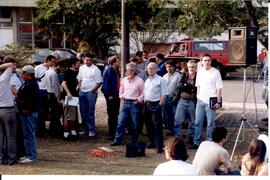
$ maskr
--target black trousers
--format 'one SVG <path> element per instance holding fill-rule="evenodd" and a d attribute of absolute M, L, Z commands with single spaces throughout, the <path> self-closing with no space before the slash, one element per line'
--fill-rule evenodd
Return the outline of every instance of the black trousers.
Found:
<path fill-rule="evenodd" d="M 114 138 L 118 122 L 119 109 L 120 105 L 120 101 L 119 97 L 115 97 L 111 100 L 110 101 L 108 96 L 105 96 L 107 108 L 108 120 L 108 133 L 109 137 Z"/>
<path fill-rule="evenodd" d="M 144 116 L 147 133 L 150 140 L 150 142 L 155 144 L 158 150 L 161 150 L 163 147 L 163 137 L 162 118 L 162 108 L 159 104 L 159 102 L 152 102 L 146 101 L 144 105 Z"/>
<path fill-rule="evenodd" d="M 62 124 L 61 126 L 60 115 L 60 111 L 59 104 L 56 97 L 54 93 L 48 93 L 48 103 L 50 111 L 51 119 L 50 117 L 49 134 L 52 137 L 61 137 L 63 129 Z"/>

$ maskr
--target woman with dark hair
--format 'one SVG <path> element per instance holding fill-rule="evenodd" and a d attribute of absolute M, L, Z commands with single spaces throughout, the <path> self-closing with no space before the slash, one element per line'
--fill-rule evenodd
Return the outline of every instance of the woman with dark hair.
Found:
<path fill-rule="evenodd" d="M 167 160 L 169 160 L 170 161 L 158 165 L 154 172 L 154 175 L 196 175 L 196 172 L 194 167 L 190 164 L 185 162 L 187 160 L 188 156 L 185 145 L 182 139 L 174 137 L 172 137 L 165 142 L 165 156 Z"/>
<path fill-rule="evenodd" d="M 266 176 L 268 175 L 268 163 L 264 161 L 266 152 L 266 146 L 264 142 L 260 140 L 256 139 L 254 139 L 249 146 L 248 150 L 249 152 L 244 156 L 242 160 L 241 175 L 245 175 L 245 176 L 249 175 Z"/>

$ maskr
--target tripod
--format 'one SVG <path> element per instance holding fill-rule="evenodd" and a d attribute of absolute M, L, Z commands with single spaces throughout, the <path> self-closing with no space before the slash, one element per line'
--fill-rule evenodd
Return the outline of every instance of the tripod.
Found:
<path fill-rule="evenodd" d="M 242 129 L 243 131 L 243 137 L 242 142 L 245 142 L 245 136 L 244 127 L 245 129 L 244 123 L 246 123 L 259 135 L 258 131 L 251 125 L 249 121 L 245 118 L 246 99 L 245 95 L 246 97 L 246 67 L 244 67 L 243 85 L 243 106 L 241 116 L 241 122 L 238 132 L 235 142 L 231 156 L 230 160 L 232 161 L 233 156 L 238 142 L 241 131 Z"/>

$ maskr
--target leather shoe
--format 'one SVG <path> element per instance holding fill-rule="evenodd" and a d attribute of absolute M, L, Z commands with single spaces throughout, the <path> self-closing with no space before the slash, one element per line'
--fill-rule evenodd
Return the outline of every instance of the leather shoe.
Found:
<path fill-rule="evenodd" d="M 109 146 L 120 146 L 122 144 L 115 141 Z"/>
<path fill-rule="evenodd" d="M 151 149 L 156 148 L 156 145 L 153 143 L 151 143 L 147 145 L 147 149 Z"/>

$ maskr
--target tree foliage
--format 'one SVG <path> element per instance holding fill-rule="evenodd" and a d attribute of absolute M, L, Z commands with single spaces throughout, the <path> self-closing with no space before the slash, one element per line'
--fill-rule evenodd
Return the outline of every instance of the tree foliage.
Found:
<path fill-rule="evenodd" d="M 194 0 L 177 0 L 177 6 L 183 14 L 179 15 L 177 23 L 178 23 L 179 31 L 186 34 L 191 37 L 195 37 L 202 38 L 211 37 L 215 35 L 219 35 L 230 27 L 251 26 L 255 26 L 259 31 L 259 28 L 265 26 L 268 22 L 264 20 L 267 19 L 267 8 L 259 7 L 254 7 L 251 1 L 232 0 L 222 1 L 214 1 L 206 0 L 208 1 Z M 261 43 L 265 45 L 265 41 Z"/>
<path fill-rule="evenodd" d="M 47 31 L 42 32 L 50 37 L 60 35 L 65 31 L 70 38 L 77 38 L 78 46 L 80 42 L 86 42 L 89 44 L 91 51 L 95 52 L 99 56 L 106 56 L 110 45 L 115 40 L 119 37 L 119 31 L 120 2 L 112 0 L 55 0 L 39 0 L 37 3 L 37 12 L 38 16 L 36 22 L 39 26 L 43 26 L 47 27 Z M 63 15 L 65 19 L 65 23 L 63 25 Z"/>

